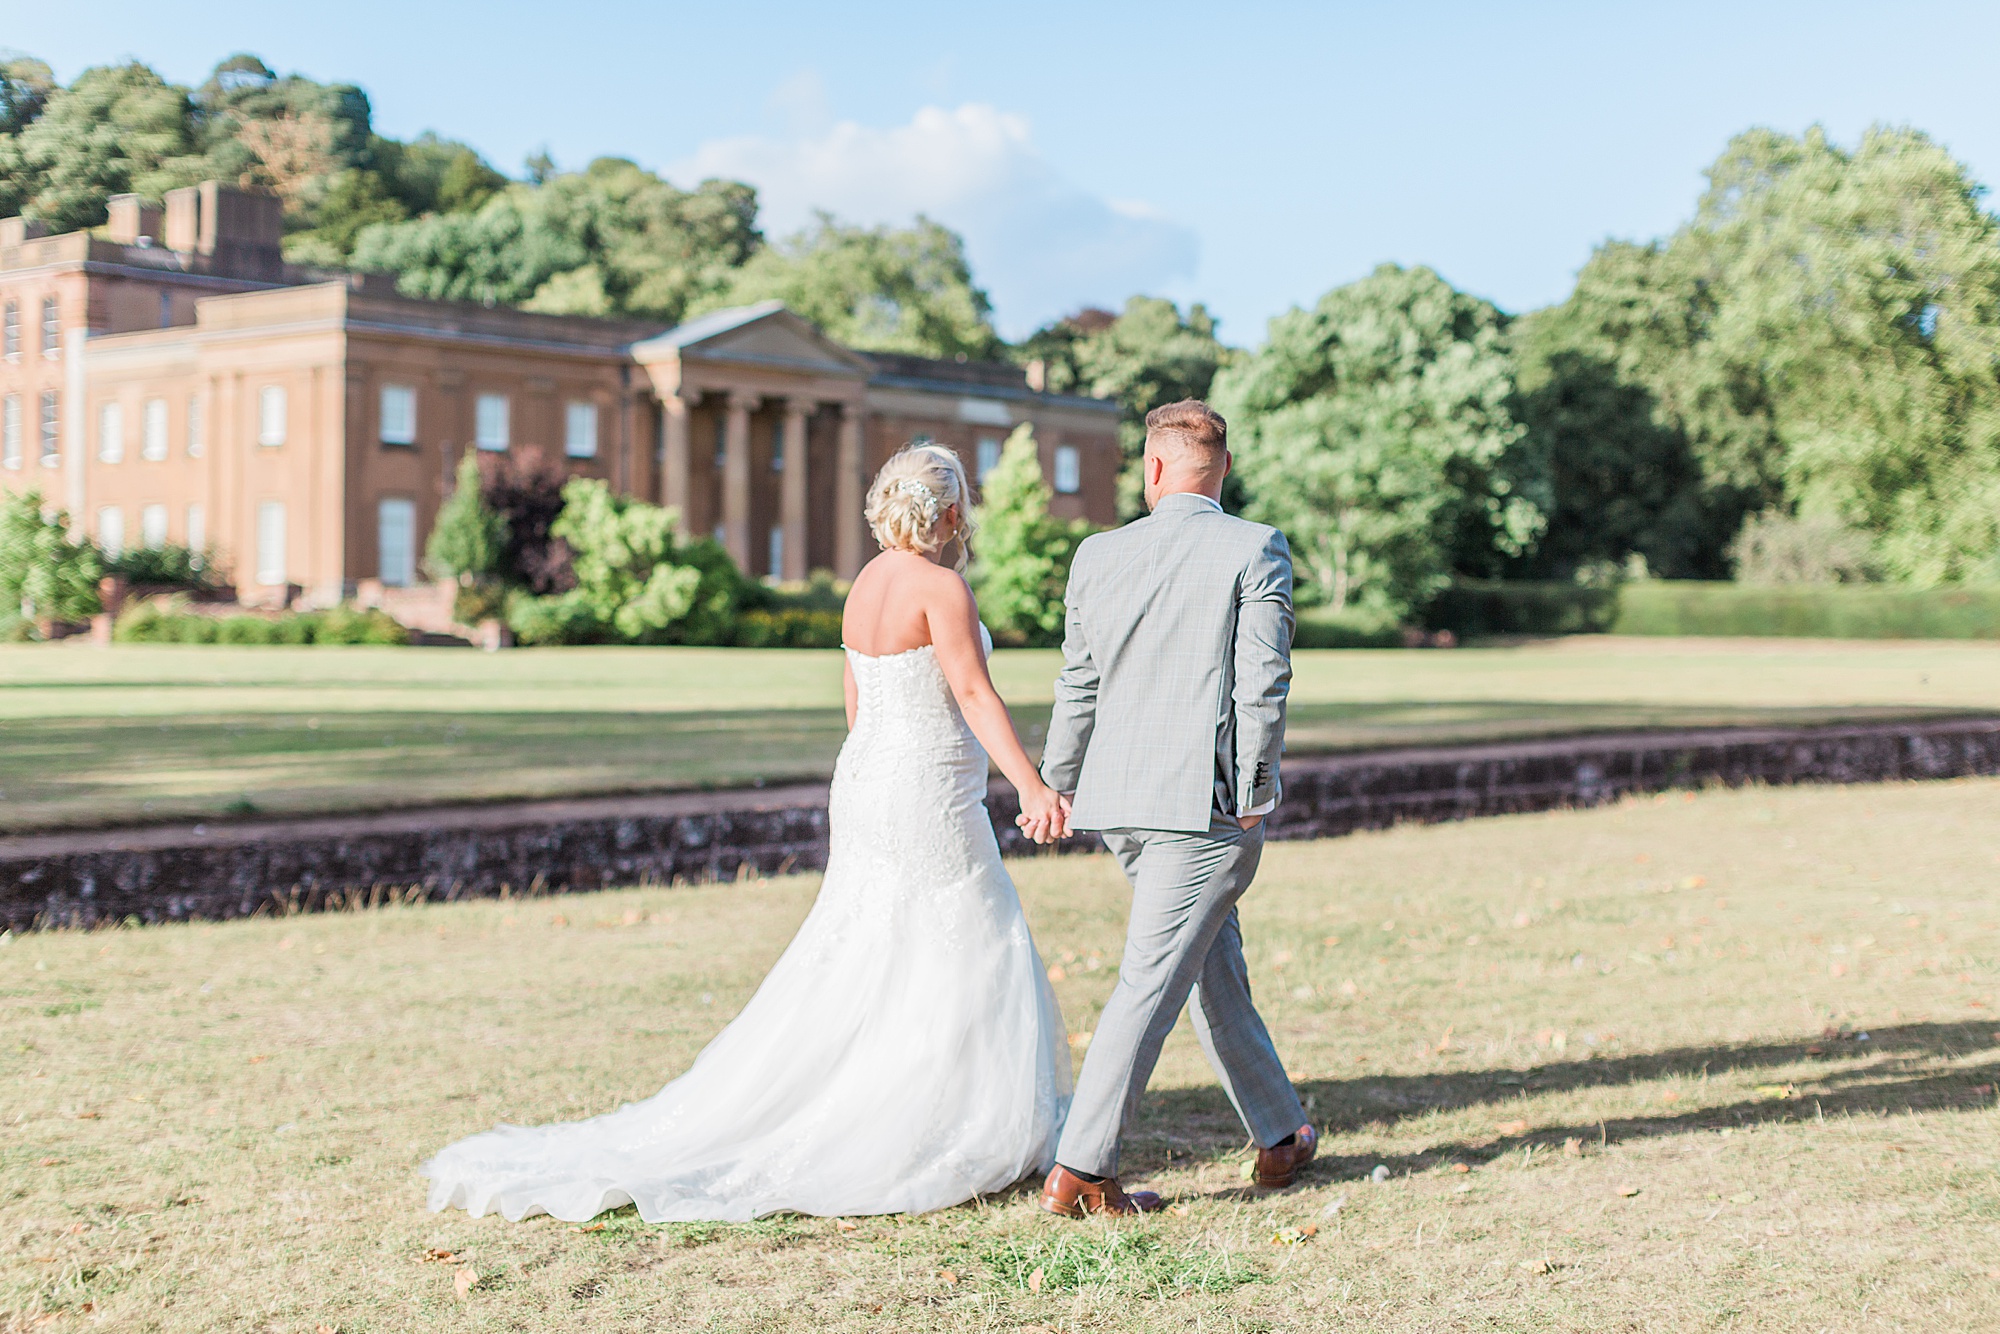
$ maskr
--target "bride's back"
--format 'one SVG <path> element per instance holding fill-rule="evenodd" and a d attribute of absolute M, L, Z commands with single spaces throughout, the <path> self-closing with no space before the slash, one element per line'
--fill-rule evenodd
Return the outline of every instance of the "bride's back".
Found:
<path fill-rule="evenodd" d="M 857 575 L 844 605 L 842 638 L 845 646 L 868 657 L 888 657 L 932 644 L 930 608 L 941 590 L 939 580 L 956 581 L 957 576 L 914 552 L 893 550 L 880 553 Z"/>

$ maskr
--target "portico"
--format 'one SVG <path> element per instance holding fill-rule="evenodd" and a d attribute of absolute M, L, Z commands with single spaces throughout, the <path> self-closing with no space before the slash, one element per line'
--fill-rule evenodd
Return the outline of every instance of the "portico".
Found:
<path fill-rule="evenodd" d="M 739 568 L 787 580 L 803 579 L 816 566 L 851 575 L 865 558 L 862 495 L 865 479 L 863 416 L 872 363 L 829 339 L 777 301 L 715 313 L 633 345 L 630 352 L 658 396 L 661 428 L 658 503 L 678 509 L 684 535 L 716 535 Z"/>

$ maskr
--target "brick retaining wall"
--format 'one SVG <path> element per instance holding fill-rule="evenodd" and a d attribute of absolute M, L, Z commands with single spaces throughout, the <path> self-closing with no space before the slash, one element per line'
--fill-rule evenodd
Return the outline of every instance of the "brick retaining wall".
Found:
<path fill-rule="evenodd" d="M 823 867 L 827 845 L 826 786 L 811 784 L 766 790 L 585 799 L 354 816 L 0 838 L 0 927 L 81 926 L 131 918 L 152 922 L 322 908 L 389 896 L 443 900 L 513 893 L 570 892 L 643 882 L 708 881 Z M 1863 725 L 1628 734 L 1290 759 L 1285 766 L 1286 799 L 1271 821 L 1273 838 L 1327 838 L 1365 828 L 1600 804 L 1624 794 L 1690 787 L 1937 779 L 2000 773 L 2000 719 L 1979 718 Z M 1017 808 L 1011 787 L 996 782 L 988 801 L 1005 852 L 1030 850 L 1011 823 Z M 1100 846 L 1088 836 L 1066 846 L 1079 852 Z"/>

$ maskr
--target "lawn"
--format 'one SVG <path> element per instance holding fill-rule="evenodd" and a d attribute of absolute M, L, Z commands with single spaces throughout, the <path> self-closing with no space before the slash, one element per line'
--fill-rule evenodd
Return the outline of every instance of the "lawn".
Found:
<path fill-rule="evenodd" d="M 2000 782 L 1680 794 L 1601 808 L 1273 846 L 1243 912 L 1252 974 L 1275 1037 L 1326 1136 L 1324 1159 L 1290 1192 L 1244 1190 L 1241 1134 L 1185 1027 L 1172 1038 L 1128 1154 L 1128 1179 L 1166 1191 L 1176 1211 L 1127 1225 L 1049 1219 L 1024 1190 L 925 1217 L 652 1227 L 621 1211 L 594 1228 L 425 1213 L 415 1166 L 440 1143 L 498 1122 L 584 1116 L 654 1092 L 742 1005 L 809 905 L 813 878 L 15 938 L 0 947 L 6 1041 L 0 1049 L 0 1303 L 18 1329 L 339 1331 L 474 1330 L 1660 1330 L 1994 1329 L 2000 1322 L 2000 852 Z M 1080 1056 L 1118 960 L 1125 893 L 1105 858 L 1065 856 L 1014 864 Z"/>
<path fill-rule="evenodd" d="M 0 646 L 0 832 L 237 814 L 381 809 L 442 802 L 733 785 L 825 776 L 843 736 L 839 653 L 692 649 L 568 649 L 481 654 L 467 650 L 91 646 Z M 1294 753 L 1624 728 L 1903 716 L 1950 710 L 2000 710 L 2000 644 L 1593 638 L 1449 651 L 1318 651 L 1299 654 L 1289 743 Z M 1045 722 L 1058 656 L 1050 651 L 1001 652 L 995 676 L 1031 738 Z"/>

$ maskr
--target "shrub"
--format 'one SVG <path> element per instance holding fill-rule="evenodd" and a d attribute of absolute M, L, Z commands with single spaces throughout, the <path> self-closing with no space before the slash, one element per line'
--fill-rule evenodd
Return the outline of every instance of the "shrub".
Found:
<path fill-rule="evenodd" d="M 204 589 L 218 585 L 212 553 L 169 542 L 159 547 L 139 547 L 126 550 L 116 557 L 103 559 L 104 573 L 121 577 L 133 585 Z"/>
<path fill-rule="evenodd" d="M 1078 546 L 1092 530 L 1087 523 L 1054 518 L 1047 511 L 1052 492 L 1043 477 L 1032 429 L 1025 424 L 1015 429 L 1004 445 L 999 463 L 981 484 L 975 558 L 968 576 L 979 600 L 981 614 L 998 642 L 1017 645 L 1045 645 L 1061 643 L 1064 621 L 1064 600 L 1070 567 Z"/>
<path fill-rule="evenodd" d="M 323 611 L 274 616 L 244 614 L 222 618 L 190 613 L 177 605 L 147 602 L 118 617 L 112 636 L 117 643 L 152 643 L 258 645 L 401 645 L 409 642 L 409 631 L 383 611 L 342 606 Z"/>
<path fill-rule="evenodd" d="M 1427 628 L 1450 631 L 1461 639 L 1502 635 L 1551 635 L 1606 632 L 1619 614 L 1620 586 L 1587 586 L 1572 582 L 1507 582 L 1495 580 L 1459 580 L 1435 597 L 1422 617 Z"/>
<path fill-rule="evenodd" d="M 836 648 L 842 644 L 842 617 L 840 612 L 805 608 L 752 609 L 738 618 L 735 642 L 738 647 L 759 648 Z"/>
<path fill-rule="evenodd" d="M 1870 639 L 1911 638 L 2000 639 L 2000 587 L 1917 588 L 1880 585 L 1796 585 L 1785 587 L 1750 587 L 1738 584 L 1667 581 L 1627 584 L 1619 591 L 1617 616 L 1609 628 L 1620 634 L 1812 637 Z"/>
<path fill-rule="evenodd" d="M 33 490 L 0 498 L 0 606 L 29 620 L 83 622 L 102 610 L 96 587 L 101 573 L 100 555 L 92 542 L 70 540 L 66 516 L 60 512 L 44 515 L 41 493 Z"/>
<path fill-rule="evenodd" d="M 1737 581 L 1753 585 L 1820 585 L 1863 582 L 1870 578 L 1871 539 L 1835 516 L 1826 514 L 1791 516 L 1779 511 L 1766 511 L 1749 517 L 1728 549 Z"/>

